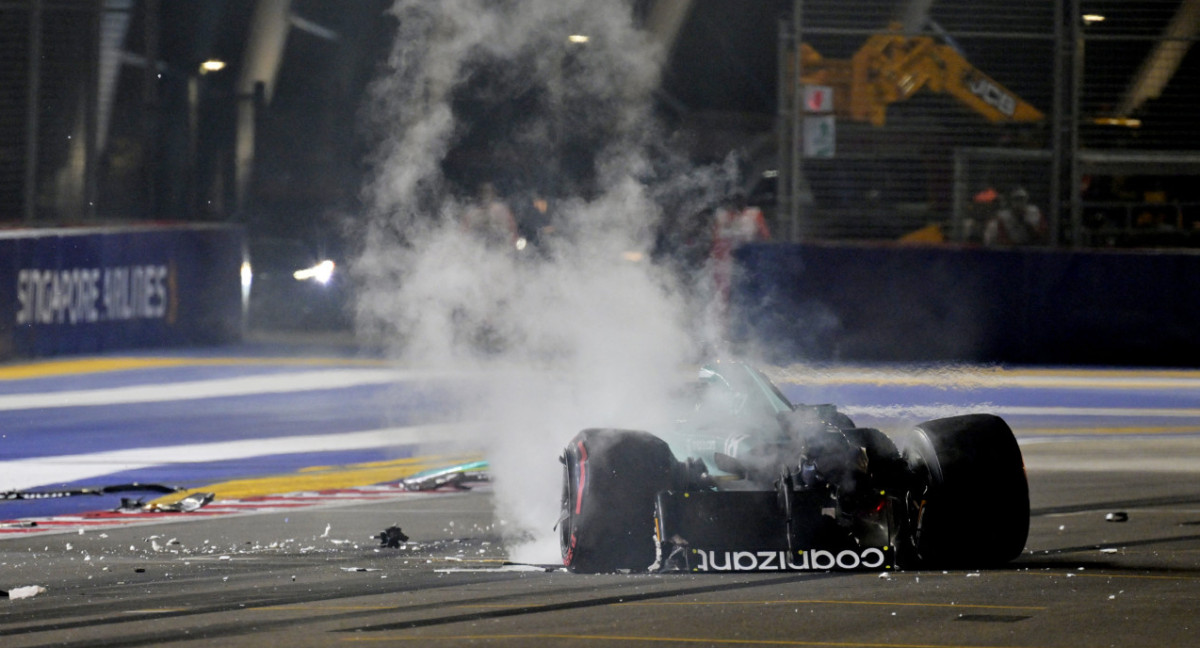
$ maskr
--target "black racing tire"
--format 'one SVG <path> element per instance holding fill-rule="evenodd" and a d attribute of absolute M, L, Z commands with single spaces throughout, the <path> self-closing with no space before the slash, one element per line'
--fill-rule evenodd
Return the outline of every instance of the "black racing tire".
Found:
<path fill-rule="evenodd" d="M 570 571 L 578 573 L 603 573 L 621 570 L 644 571 L 655 562 L 657 548 L 654 517 L 655 502 L 658 492 L 671 489 L 676 475 L 680 474 L 678 463 L 666 442 L 648 432 L 608 429 L 586 429 L 577 434 L 564 451 L 564 479 L 560 539 L 563 563 Z"/>
<path fill-rule="evenodd" d="M 975 414 L 934 420 L 920 424 L 901 442 L 902 453 L 914 475 L 910 493 L 906 551 L 901 566 L 951 568 L 976 568 L 1000 566 L 1018 557 L 1024 549 L 1030 524 L 1029 490 L 1021 451 L 1011 430 L 1003 419 L 990 414 Z"/>
<path fill-rule="evenodd" d="M 825 417 L 825 421 L 841 430 L 845 431 L 855 429 L 856 427 L 852 420 L 845 414 L 839 411 L 834 411 L 829 416 Z"/>

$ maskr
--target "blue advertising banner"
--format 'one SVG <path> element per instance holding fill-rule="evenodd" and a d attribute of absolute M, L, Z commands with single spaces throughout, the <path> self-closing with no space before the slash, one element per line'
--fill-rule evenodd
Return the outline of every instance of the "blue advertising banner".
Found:
<path fill-rule="evenodd" d="M 240 227 L 221 225 L 157 225 L 147 226 L 0 231 L 0 358 L 92 353 L 125 348 L 217 344 L 241 339 L 243 310 L 240 269 L 244 259 L 244 234 Z"/>

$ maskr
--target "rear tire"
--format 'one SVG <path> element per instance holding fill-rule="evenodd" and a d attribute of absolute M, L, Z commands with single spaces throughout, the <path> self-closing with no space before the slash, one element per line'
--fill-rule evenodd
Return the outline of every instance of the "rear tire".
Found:
<path fill-rule="evenodd" d="M 563 563 L 570 571 L 580 573 L 600 573 L 624 570 L 644 571 L 655 562 L 657 548 L 654 519 L 655 500 L 658 492 L 672 487 L 678 464 L 666 442 L 650 433 L 628 430 L 588 429 L 579 433 L 568 445 L 564 454 L 564 479 L 560 539 Z"/>
<path fill-rule="evenodd" d="M 904 441 L 902 452 L 914 476 L 909 497 L 907 560 L 901 560 L 919 567 L 977 568 L 998 566 L 1017 558 L 1023 550 L 1028 536 L 1030 513 L 1028 485 L 1020 449 L 1009 426 L 998 416 L 977 414 L 935 420 L 919 424 Z"/>

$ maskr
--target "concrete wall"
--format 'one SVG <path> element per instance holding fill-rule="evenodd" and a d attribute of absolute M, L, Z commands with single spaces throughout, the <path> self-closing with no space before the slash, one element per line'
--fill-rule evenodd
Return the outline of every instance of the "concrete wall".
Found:
<path fill-rule="evenodd" d="M 955 361 L 1036 364 L 1103 364 L 1157 366 L 1200 366 L 1200 255 L 1181 251 L 1060 251 L 1036 249 L 988 249 L 972 247 L 847 244 L 764 244 L 747 246 L 738 252 L 740 267 L 734 298 L 740 318 L 734 325 L 735 337 L 761 339 L 779 361 L 812 360 L 877 361 Z"/>

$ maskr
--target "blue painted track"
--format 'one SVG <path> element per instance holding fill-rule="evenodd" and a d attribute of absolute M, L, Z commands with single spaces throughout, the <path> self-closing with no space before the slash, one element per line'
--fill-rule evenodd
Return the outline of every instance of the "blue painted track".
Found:
<path fill-rule="evenodd" d="M 338 448 L 339 434 L 441 423 L 449 418 L 451 386 L 444 382 L 401 377 L 392 381 L 266 393 L 172 400 L 71 406 L 72 398 L 104 390 L 135 390 L 253 378 L 271 388 L 293 377 L 324 371 L 371 373 L 386 369 L 384 364 L 356 358 L 283 358 L 271 351 L 247 353 L 243 348 L 237 356 L 191 353 L 166 357 L 178 366 L 73 372 L 71 367 L 28 378 L 0 380 L 0 399 L 8 399 L 7 409 L 0 410 L 0 493 L 12 489 L 10 483 L 21 478 L 21 460 L 96 455 L 99 462 L 105 453 L 162 447 L 162 460 L 155 465 L 127 468 L 118 462 L 103 468 L 104 475 L 73 479 L 68 472 L 61 478 L 15 489 L 23 491 L 49 491 L 137 482 L 196 488 L 222 480 L 293 473 L 305 467 L 356 464 L 412 457 L 412 445 Z M 239 441 L 297 437 L 321 434 L 330 441 L 320 450 L 291 451 L 285 443 L 267 454 L 207 461 L 171 454 L 172 446 L 220 445 Z M 0 520 L 96 510 L 118 506 L 121 496 L 153 499 L 159 495 L 142 491 L 111 495 L 0 502 Z M 55 407 L 21 407 L 21 399 L 52 395 Z M 151 364 L 164 356 L 143 358 Z M 220 364 L 208 364 L 220 355 Z M 93 358 L 102 365 L 107 358 Z"/>
<path fill-rule="evenodd" d="M 163 454 L 150 465 L 105 464 L 83 478 L 65 471 L 51 480 L 19 486 L 18 490 L 53 490 L 133 482 L 156 483 L 193 488 L 228 479 L 293 473 L 305 467 L 364 463 L 408 457 L 416 451 L 412 444 L 340 447 L 338 440 L 343 435 L 453 421 L 455 397 L 471 393 L 465 384 L 403 371 L 390 378 L 270 390 L 321 371 L 342 377 L 369 376 L 390 370 L 384 363 L 348 355 L 301 356 L 273 347 L 240 347 L 199 352 L 122 356 L 126 366 L 105 368 L 114 358 L 92 358 L 93 367 L 34 363 L 32 375 L 6 378 L 0 366 L 0 492 L 13 489 L 8 483 L 20 480 L 31 459 L 73 458 L 76 464 L 112 460 L 112 453 L 161 448 Z M 894 368 L 842 368 L 827 375 L 803 369 L 780 371 L 774 376 L 782 391 L 795 402 L 839 404 L 860 424 L 890 430 L 898 416 L 907 422 L 965 411 L 998 411 L 1024 440 L 1086 435 L 1200 435 L 1200 372 L 1100 371 L 1058 370 L 1018 371 L 966 370 L 965 374 L 940 375 Z M 113 508 L 121 495 L 0 502 L 0 520 Z M 242 457 L 229 455 L 210 461 L 170 455 L 177 446 L 221 448 L 249 440 L 276 440 L 322 434 L 325 445 L 296 450 L 280 440 L 279 447 Z M 138 402 L 135 394 L 158 388 L 221 385 L 231 381 L 253 385 L 244 393 Z M 112 390 L 117 394 L 135 393 L 134 401 L 74 406 L 71 400 Z M 50 398 L 49 404 L 22 406 L 39 398 Z M 126 493 L 130 497 L 154 494 Z"/>

